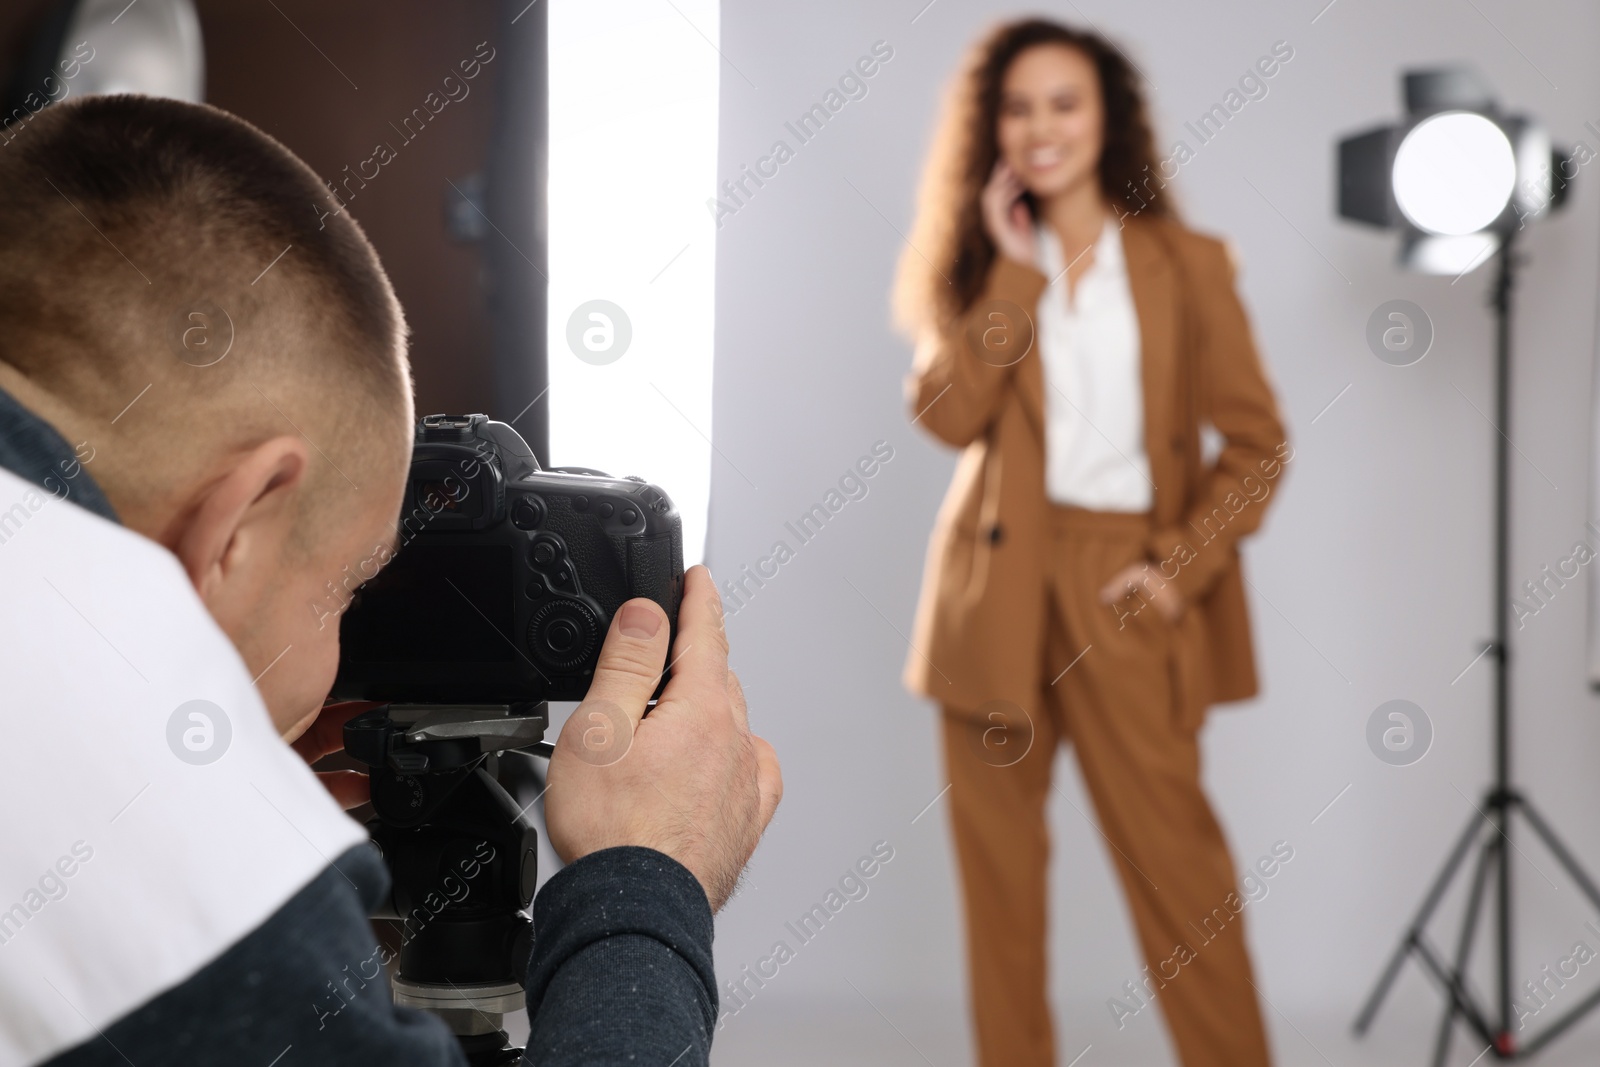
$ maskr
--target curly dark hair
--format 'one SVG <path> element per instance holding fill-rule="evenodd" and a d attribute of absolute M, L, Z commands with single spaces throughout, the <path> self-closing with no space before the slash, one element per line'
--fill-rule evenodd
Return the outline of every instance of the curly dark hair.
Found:
<path fill-rule="evenodd" d="M 894 300 L 897 323 L 910 335 L 947 327 L 969 308 L 981 290 L 997 251 L 983 224 L 979 198 L 999 157 L 997 130 L 1004 77 L 1014 60 L 1025 50 L 1042 45 L 1063 45 L 1081 50 L 1095 65 L 1102 92 L 1105 128 L 1098 173 L 1105 197 L 1130 212 L 1175 218 L 1175 209 L 1159 178 L 1152 184 L 1147 175 L 1160 173 L 1140 77 L 1122 51 L 1098 33 L 1074 29 L 1052 21 L 1034 18 L 999 25 L 975 45 L 952 85 L 923 176 L 916 221 L 899 266 Z"/>

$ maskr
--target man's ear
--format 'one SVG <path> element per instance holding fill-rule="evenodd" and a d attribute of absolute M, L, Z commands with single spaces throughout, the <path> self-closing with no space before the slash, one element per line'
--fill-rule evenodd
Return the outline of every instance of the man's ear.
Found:
<path fill-rule="evenodd" d="M 207 603 L 242 568 L 264 562 L 275 567 L 284 544 L 293 533 L 298 491 L 303 488 L 309 465 L 309 451 L 302 437 L 288 435 L 273 438 L 233 456 L 222 473 L 200 490 L 189 511 L 189 520 L 180 531 L 174 549 L 202 600 Z"/>

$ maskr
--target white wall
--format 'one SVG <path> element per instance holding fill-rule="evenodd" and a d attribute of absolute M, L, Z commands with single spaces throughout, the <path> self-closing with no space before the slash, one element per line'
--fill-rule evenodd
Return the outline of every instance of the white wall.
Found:
<path fill-rule="evenodd" d="M 1193 226 L 1232 238 L 1244 262 L 1241 284 L 1298 450 L 1264 530 L 1245 550 L 1264 691 L 1258 700 L 1215 712 L 1204 736 L 1208 782 L 1241 864 L 1287 839 L 1296 855 L 1247 914 L 1278 1048 L 1307 1052 L 1295 1030 L 1348 1021 L 1488 777 L 1488 660 L 1458 678 L 1489 631 L 1491 466 L 1489 269 L 1457 281 L 1399 273 L 1393 238 L 1334 218 L 1334 140 L 1399 115 L 1401 68 L 1467 59 L 1476 64 L 1510 108 L 1543 118 L 1560 144 L 1600 142 L 1582 123 L 1600 117 L 1600 10 L 1568 0 L 1526 8 L 1508 0 L 1376 2 L 1273 4 L 1086 0 L 1051 10 L 1114 35 L 1153 81 L 1159 144 L 1168 145 L 1278 39 L 1293 45 L 1294 58 L 1177 177 L 1179 200 Z M 720 228 L 717 262 L 715 465 L 708 562 L 721 582 L 757 559 L 880 438 L 895 458 L 728 623 L 755 726 L 778 747 L 787 795 L 741 893 L 718 920 L 717 963 L 725 980 L 794 936 L 785 929 L 880 839 L 892 843 L 896 858 L 732 1020 L 719 1044 L 828 1009 L 881 1012 L 902 1028 L 904 1062 L 966 1063 L 960 928 L 944 805 L 911 822 L 942 789 L 932 710 L 897 683 L 929 527 L 955 457 L 908 425 L 899 390 L 910 351 L 889 329 L 885 301 L 938 97 L 965 44 L 1009 7 L 966 0 L 836 1 L 784 6 L 741 0 L 723 4 L 720 177 L 733 177 L 791 134 L 784 129 L 880 39 L 895 49 L 861 100 L 851 102 Z M 1566 212 L 1528 235 L 1516 333 L 1513 573 L 1527 578 L 1569 551 L 1586 518 L 1596 280 L 1596 172 L 1587 168 Z M 1516 635 L 1516 772 L 1578 853 L 1600 868 L 1600 722 L 1585 683 L 1585 595 L 1575 583 Z M 1071 806 L 1054 803 L 1054 997 L 1067 1028 L 1110 1033 L 1105 1002 L 1139 966 L 1099 835 Z M 1600 949 L 1572 888 L 1524 833 L 1515 867 L 1524 920 L 1518 976 L 1555 962 L 1580 938 Z M 1434 750 L 1412 767 L 1387 767 L 1367 750 L 1364 724 L 1378 704 L 1400 696 L 1421 704 L 1435 723 Z M 1368 314 L 1397 296 L 1424 306 L 1438 331 L 1431 354 L 1409 369 L 1381 364 L 1363 341 Z M 1413 967 L 1379 1026 L 1378 1045 L 1433 1018 L 1437 999 Z M 919 1005 L 953 1013 L 955 1041 L 913 1022 Z M 1075 768 L 1064 758 L 1057 769 L 1072 804 L 1089 811 Z M 1063 1037 L 1063 1063 L 1083 1046 Z"/>

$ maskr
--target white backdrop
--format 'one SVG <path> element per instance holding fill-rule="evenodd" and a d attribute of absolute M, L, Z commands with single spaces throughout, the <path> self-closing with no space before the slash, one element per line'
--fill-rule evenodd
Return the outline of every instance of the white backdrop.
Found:
<path fill-rule="evenodd" d="M 1373 1063 L 1385 1054 L 1420 1059 L 1438 1001 L 1417 970 L 1409 969 L 1367 1046 L 1345 1046 L 1341 1034 L 1487 779 L 1489 671 L 1476 657 L 1490 628 L 1491 380 L 1488 269 L 1456 281 L 1399 273 L 1393 237 L 1334 219 L 1335 139 L 1400 116 L 1400 70 L 1465 59 L 1477 65 L 1509 108 L 1542 118 L 1558 142 L 1599 148 L 1600 12 L 1574 0 L 1523 6 L 1508 0 L 1193 4 L 1088 0 L 1051 6 L 1053 15 L 1112 34 L 1149 77 L 1162 153 L 1232 87 L 1279 40 L 1294 56 L 1182 169 L 1175 188 L 1191 225 L 1232 238 L 1243 262 L 1241 283 L 1297 449 L 1264 530 L 1245 550 L 1264 686 L 1260 699 L 1215 712 L 1204 736 L 1208 782 L 1242 866 L 1286 840 L 1295 854 L 1247 914 L 1275 1043 L 1285 1062 Z M 765 166 L 718 230 L 713 487 L 708 559 L 720 583 L 767 555 L 786 530 L 881 440 L 893 454 L 853 498 L 729 619 L 733 653 L 759 728 L 783 758 L 787 795 L 743 889 L 718 920 L 718 974 L 734 981 L 784 940 L 795 951 L 718 1036 L 719 1063 L 968 1063 L 964 973 L 946 807 L 933 801 L 942 788 L 931 709 L 897 682 L 930 524 L 955 456 L 908 426 L 900 395 L 910 350 L 889 330 L 886 298 L 938 99 L 966 43 L 1009 8 L 963 0 L 789 4 L 723 3 L 719 181 Z M 1585 168 L 1567 211 L 1528 234 L 1516 329 L 1513 574 L 1521 581 L 1569 554 L 1586 521 L 1597 258 L 1595 171 Z M 1165 1055 L 1152 1011 L 1117 1031 L 1105 1004 L 1141 967 L 1075 767 L 1059 761 L 1051 942 L 1063 1064 L 1092 1043 L 1083 1067 Z M 1600 724 L 1585 680 L 1585 596 L 1571 583 L 1515 633 L 1516 772 L 1579 854 L 1600 867 Z M 1519 981 L 1597 937 L 1552 861 L 1525 838 L 1518 841 Z M 1376 706 L 1399 697 L 1418 703 L 1434 724 L 1433 750 L 1413 766 L 1389 767 L 1368 751 L 1365 724 Z M 1380 363 L 1364 341 L 1368 315 L 1397 297 L 1419 303 L 1437 331 L 1430 354 L 1411 368 Z M 882 840 L 894 853 L 815 937 L 803 942 L 788 929 Z M 893 53 L 804 144 L 788 128 L 881 41 Z M 1546 1018 L 1600 984 L 1598 966 L 1561 993 Z M 1564 1042 L 1569 1054 L 1598 1032 L 1592 1022 Z M 793 154 L 761 165 L 781 138 Z"/>

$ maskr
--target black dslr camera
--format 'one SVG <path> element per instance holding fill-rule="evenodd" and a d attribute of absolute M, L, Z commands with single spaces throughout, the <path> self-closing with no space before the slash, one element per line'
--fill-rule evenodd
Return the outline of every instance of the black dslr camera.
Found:
<path fill-rule="evenodd" d="M 341 621 L 342 656 L 334 693 L 339 698 L 396 701 L 415 704 L 508 704 L 531 701 L 583 699 L 611 616 L 628 598 L 649 597 L 664 609 L 675 630 L 683 577 L 681 522 L 674 504 L 660 489 L 636 477 L 616 478 L 584 467 L 543 469 L 515 429 L 481 415 L 425 417 L 418 427 L 400 527 L 401 550 L 389 565 L 360 589 Z"/>
<path fill-rule="evenodd" d="M 360 588 L 340 622 L 342 651 L 333 697 L 387 702 L 344 725 L 345 752 L 369 768 L 374 816 L 367 826 L 392 875 L 392 892 L 373 917 L 397 920 L 398 968 L 393 981 L 396 1003 L 434 1011 L 452 1027 L 472 1067 L 512 1067 L 522 1059 L 501 1028 L 503 1015 L 520 1007 L 532 933 L 528 912 L 536 883 L 536 830 L 527 813 L 544 789 L 529 755 L 548 756 L 546 700 L 579 700 L 586 694 L 611 617 L 626 599 L 648 596 L 666 611 L 674 638 L 683 578 L 681 521 L 674 505 L 660 489 L 637 478 L 617 478 L 586 468 L 543 469 L 515 429 L 481 415 L 424 417 L 418 427 L 400 527 L 400 549 L 387 566 Z M 586 755 L 610 761 L 626 752 L 626 738 L 613 751 Z"/>

